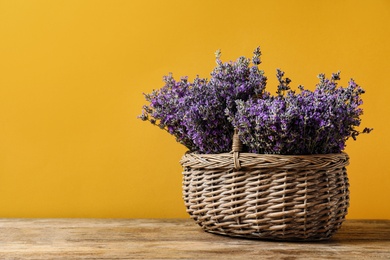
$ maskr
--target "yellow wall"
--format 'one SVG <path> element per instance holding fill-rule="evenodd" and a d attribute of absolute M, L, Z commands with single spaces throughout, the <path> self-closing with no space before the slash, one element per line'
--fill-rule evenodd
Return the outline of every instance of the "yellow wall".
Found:
<path fill-rule="evenodd" d="M 70 0 L 42 1 L 0 0 L 0 217 L 187 217 L 181 197 L 181 169 L 178 162 L 185 149 L 163 131 L 137 119 L 144 101 L 142 93 L 162 86 L 162 76 L 171 71 L 177 77 L 184 75 L 207 77 L 214 66 L 214 51 L 221 48 L 223 60 L 228 61 L 242 55 L 250 56 L 256 46 L 261 45 L 263 53 L 263 66 L 271 86 L 276 85 L 275 70 L 281 67 L 293 81 L 292 86 L 302 84 L 311 89 L 317 81 L 317 74 L 342 71 L 342 86 L 352 77 L 365 88 L 363 125 L 375 128 L 373 134 L 361 136 L 357 142 L 349 141 L 347 151 L 351 157 L 351 164 L 348 168 L 351 187 L 351 204 L 348 218 L 390 218 L 390 173 L 388 159 L 390 155 L 390 90 L 389 86 L 390 62 L 390 0 L 350 1 L 232 1 L 186 0 L 122 1 Z"/>

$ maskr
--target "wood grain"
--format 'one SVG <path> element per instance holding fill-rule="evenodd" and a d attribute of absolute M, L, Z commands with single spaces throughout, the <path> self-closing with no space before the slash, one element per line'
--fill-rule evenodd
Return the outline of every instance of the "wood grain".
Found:
<path fill-rule="evenodd" d="M 312 243 L 278 242 L 259 240 L 240 239 L 206 233 L 190 219 L 0 219 L 0 259 L 217 259 L 363 259 L 390 259 L 390 220 L 371 221 L 367 220 L 347 220 L 337 234 L 329 241 Z"/>

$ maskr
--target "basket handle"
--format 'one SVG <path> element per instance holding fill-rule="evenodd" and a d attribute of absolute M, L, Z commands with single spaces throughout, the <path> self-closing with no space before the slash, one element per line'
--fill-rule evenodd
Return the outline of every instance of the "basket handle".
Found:
<path fill-rule="evenodd" d="M 239 153 L 242 152 L 243 148 L 243 145 L 240 139 L 239 138 L 238 130 L 236 128 L 234 131 L 232 143 L 232 148 L 233 156 L 234 168 L 235 170 L 239 170 L 241 169 L 241 165 L 239 159 Z"/>

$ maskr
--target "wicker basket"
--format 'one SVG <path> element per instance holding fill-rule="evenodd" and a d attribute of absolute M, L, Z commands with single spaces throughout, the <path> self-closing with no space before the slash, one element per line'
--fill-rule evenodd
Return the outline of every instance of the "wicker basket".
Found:
<path fill-rule="evenodd" d="M 205 231 L 213 233 L 237 237 L 280 240 L 318 240 L 329 239 L 340 227 L 345 218 L 349 204 L 349 185 L 345 167 L 348 165 L 349 159 L 346 153 L 335 154 L 295 156 L 291 155 L 266 155 L 247 153 L 239 153 L 240 145 L 235 144 L 231 153 L 215 154 L 198 154 L 188 153 L 183 156 L 181 163 L 184 169 L 183 174 L 183 196 L 188 213 Z"/>

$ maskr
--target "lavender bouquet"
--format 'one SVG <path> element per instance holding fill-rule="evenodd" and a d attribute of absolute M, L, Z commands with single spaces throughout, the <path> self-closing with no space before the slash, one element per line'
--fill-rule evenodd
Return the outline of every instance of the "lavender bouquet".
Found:
<path fill-rule="evenodd" d="M 284 154 L 288 155 L 340 153 L 345 147 L 346 142 L 351 136 L 354 140 L 361 133 L 369 133 L 372 129 L 366 128 L 360 133 L 357 129 L 361 122 L 360 117 L 363 113 L 361 96 L 365 91 L 351 79 L 346 87 L 339 87 L 337 83 L 340 78 L 340 72 L 332 74 L 331 78 L 327 79 L 324 74 L 319 74 L 319 81 L 314 91 L 307 90 L 302 85 L 298 87 L 299 93 L 290 89 L 290 79 L 285 77 L 283 71 L 277 69 L 277 76 L 279 83 L 277 93 L 273 95 L 266 91 L 267 78 L 259 68 L 261 52 L 258 46 L 251 60 L 241 56 L 234 62 L 223 63 L 220 58 L 220 51 L 216 51 L 216 61 L 217 65 L 211 73 L 210 80 L 197 76 L 191 83 L 186 76 L 177 81 L 173 78 L 172 73 L 164 77 L 165 86 L 144 96 L 149 103 L 143 107 L 143 111 L 139 118 L 149 121 L 174 136 L 178 142 L 186 146 L 192 152 L 209 154 L 230 152 L 234 130 L 237 129 L 241 140 L 247 152 L 265 154 Z"/>

